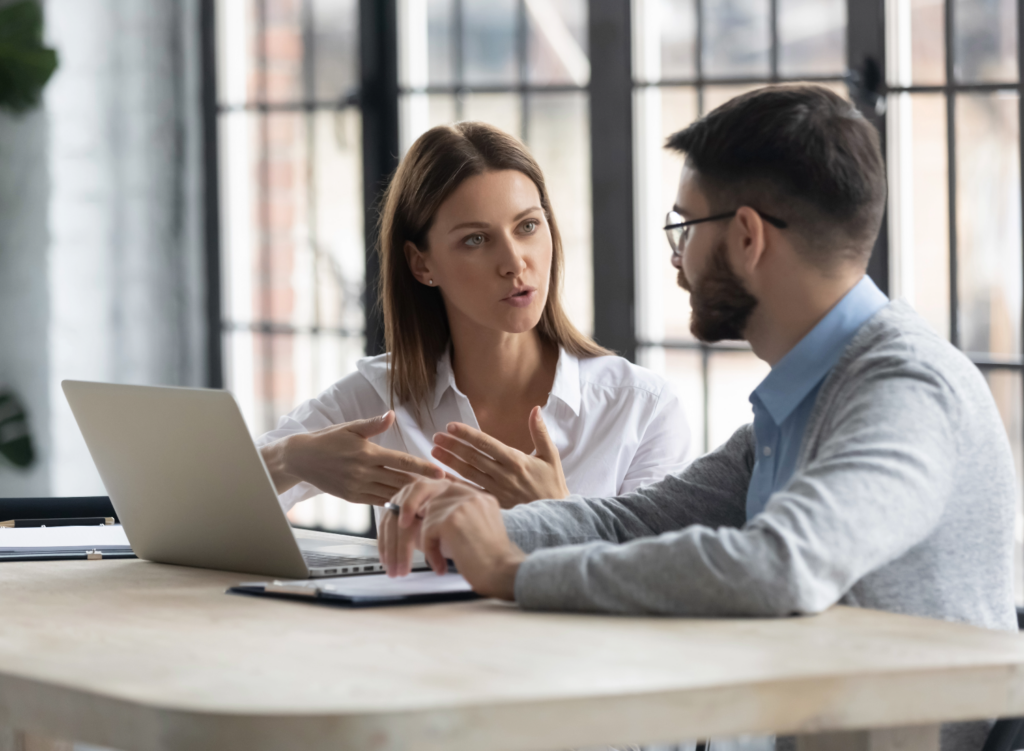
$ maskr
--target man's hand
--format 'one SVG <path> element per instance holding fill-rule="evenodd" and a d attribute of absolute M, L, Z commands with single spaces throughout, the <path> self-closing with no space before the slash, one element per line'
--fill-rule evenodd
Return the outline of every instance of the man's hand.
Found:
<path fill-rule="evenodd" d="M 448 570 L 446 558 L 451 558 L 459 571 L 478 594 L 514 601 L 514 585 L 519 566 L 526 556 L 507 536 L 497 500 L 493 496 L 462 484 L 445 481 L 420 480 L 407 486 L 392 501 L 401 507 L 401 515 L 387 514 L 380 528 L 378 542 L 381 559 L 389 576 L 403 576 L 410 573 L 413 547 L 421 548 L 435 573 L 442 574 Z"/>
<path fill-rule="evenodd" d="M 445 474 L 443 470 L 430 462 L 399 452 L 385 449 L 372 443 L 367 439 L 385 432 L 395 421 L 395 413 L 390 411 L 380 417 L 349 422 L 309 433 L 297 433 L 263 447 L 261 452 L 279 494 L 301 481 L 309 482 L 323 492 L 357 503 L 382 505 L 399 490 L 420 476 L 440 478 Z"/>
<path fill-rule="evenodd" d="M 510 447 L 478 430 L 461 423 L 450 423 L 447 427 L 448 432 L 435 434 L 432 456 L 456 471 L 466 479 L 480 486 L 497 498 L 503 509 L 541 499 L 562 499 L 569 495 L 558 452 L 544 425 L 540 407 L 534 407 L 529 417 L 529 426 L 535 449 L 532 456 Z"/>

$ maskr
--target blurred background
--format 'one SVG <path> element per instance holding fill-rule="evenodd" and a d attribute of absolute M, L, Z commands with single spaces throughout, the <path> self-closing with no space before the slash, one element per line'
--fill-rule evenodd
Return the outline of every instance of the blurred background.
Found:
<path fill-rule="evenodd" d="M 661 148 L 666 137 L 729 98 L 758 86 L 791 80 L 818 81 L 854 101 L 883 134 L 889 173 L 890 209 L 869 272 L 889 296 L 905 298 L 983 370 L 998 404 L 1020 468 L 1024 438 L 1022 368 L 1021 24 L 1014 0 L 268 0 L 42 0 L 41 46 L 57 61 L 37 106 L 0 109 L 0 450 L 0 495 L 84 495 L 105 493 L 58 385 L 63 378 L 226 388 L 235 393 L 254 436 L 272 427 L 280 415 L 353 370 L 356 359 L 382 349 L 382 326 L 374 290 L 373 224 L 381 188 L 412 140 L 434 124 L 470 119 L 489 121 L 525 140 L 546 173 L 567 253 L 565 296 L 572 319 L 601 343 L 671 378 L 684 401 L 699 450 L 713 449 L 751 416 L 747 397 L 768 370 L 744 345 L 702 346 L 689 335 L 687 295 L 677 287 L 661 225 L 674 196 L 681 161 Z M 371 527 L 367 509 L 321 495 L 290 512 L 295 524 L 366 534 Z M 0 0 L 0 14 L 25 4 Z"/>

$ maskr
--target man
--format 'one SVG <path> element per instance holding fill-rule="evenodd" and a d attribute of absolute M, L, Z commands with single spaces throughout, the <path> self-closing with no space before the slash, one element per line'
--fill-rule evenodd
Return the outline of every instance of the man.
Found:
<path fill-rule="evenodd" d="M 447 555 L 480 594 L 514 600 L 529 609 L 688 615 L 771 616 L 819 612 L 837 603 L 960 621 L 990 628 L 1015 629 L 1012 562 L 1015 484 L 1009 443 L 984 378 L 961 353 L 934 333 L 907 304 L 889 301 L 864 274 L 885 207 L 885 174 L 877 133 L 848 102 L 820 86 L 764 88 L 734 99 L 669 139 L 668 146 L 687 155 L 674 210 L 666 227 L 681 285 L 691 292 L 692 330 L 702 340 L 744 339 L 773 369 L 751 396 L 755 420 L 681 473 L 625 496 L 536 502 L 501 513 L 494 498 L 465 485 L 423 480 L 395 496 L 402 514 L 381 526 L 381 552 L 390 575 L 408 573 L 412 545 L 420 545 L 437 571 Z M 981 748 L 986 725 L 977 722 L 944 729 L 943 749 Z"/>

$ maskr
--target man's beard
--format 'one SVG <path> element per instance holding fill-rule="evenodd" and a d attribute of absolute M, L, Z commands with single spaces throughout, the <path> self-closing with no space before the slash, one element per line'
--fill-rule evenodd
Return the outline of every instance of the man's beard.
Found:
<path fill-rule="evenodd" d="M 690 330 L 697 339 L 709 343 L 725 340 L 741 340 L 749 318 L 758 302 L 743 286 L 741 281 L 728 265 L 726 245 L 723 240 L 709 257 L 708 266 L 695 288 L 691 286 L 681 267 L 678 276 L 679 285 L 690 293 L 691 315 Z"/>

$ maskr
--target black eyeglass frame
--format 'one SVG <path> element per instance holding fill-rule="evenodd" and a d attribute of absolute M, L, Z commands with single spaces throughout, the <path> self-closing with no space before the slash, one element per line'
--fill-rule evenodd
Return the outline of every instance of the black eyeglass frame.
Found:
<path fill-rule="evenodd" d="M 689 227 L 697 224 L 731 218 L 738 214 L 738 209 L 729 212 L 683 222 L 666 224 L 663 229 L 674 254 L 680 254 L 680 244 L 679 240 L 683 239 L 684 231 Z M 779 229 L 784 229 L 788 228 L 788 222 L 755 209 L 753 210 L 765 221 Z M 672 230 L 678 230 L 678 235 L 674 238 Z M 674 213 L 678 215 L 677 211 L 669 211 L 669 215 Z"/>

